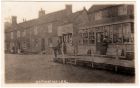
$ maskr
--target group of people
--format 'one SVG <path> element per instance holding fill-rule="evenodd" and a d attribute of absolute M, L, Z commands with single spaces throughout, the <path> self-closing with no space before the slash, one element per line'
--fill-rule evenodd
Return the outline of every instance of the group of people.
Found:
<path fill-rule="evenodd" d="M 58 54 L 62 54 L 62 55 L 66 54 L 66 50 L 67 52 L 66 47 L 66 43 L 65 42 L 62 42 L 58 43 L 56 47 L 53 47 L 54 54 L 55 58 L 56 58 Z M 105 36 L 102 41 L 101 48 L 101 49 L 100 52 L 101 50 L 100 54 L 102 55 L 106 55 L 109 42 L 108 36 Z M 90 53 L 92 52 L 88 52 L 88 54 Z"/>
<path fill-rule="evenodd" d="M 66 45 L 63 41 L 63 43 L 61 42 L 56 45 L 58 46 L 53 47 L 54 54 L 55 58 L 56 58 L 58 54 L 63 54 L 61 55 L 66 54 Z"/>

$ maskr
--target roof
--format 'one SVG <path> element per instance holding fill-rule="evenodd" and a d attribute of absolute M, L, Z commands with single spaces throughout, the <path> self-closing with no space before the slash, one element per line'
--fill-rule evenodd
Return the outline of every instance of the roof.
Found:
<path fill-rule="evenodd" d="M 102 9 L 114 6 L 115 6 L 117 5 L 109 4 L 107 5 L 93 5 L 90 9 L 89 7 L 88 13 L 91 13 Z"/>
<path fill-rule="evenodd" d="M 66 11 L 67 10 L 59 10 L 61 11 L 57 11 L 52 13 L 47 14 L 44 16 L 40 18 L 39 19 L 39 23 L 48 23 L 56 21 L 60 21 L 58 20 L 62 19 L 67 16 Z"/>
<path fill-rule="evenodd" d="M 79 10 L 81 11 L 78 11 L 74 13 L 73 13 L 69 16 L 69 20 L 72 22 L 76 20 L 80 14 L 81 16 L 84 10 Z"/>
<path fill-rule="evenodd" d="M 61 11 L 57 11 L 52 13 L 47 14 L 44 16 L 43 17 L 34 19 L 20 23 L 13 27 L 16 27 L 17 29 L 20 28 L 20 29 L 29 27 L 43 23 L 47 23 L 55 21 L 62 19 L 67 16 L 66 11 L 67 10 L 59 10 Z M 5 30 L 6 32 L 11 31 L 12 27 L 12 26 L 9 27 L 5 29 L 7 30 Z"/>

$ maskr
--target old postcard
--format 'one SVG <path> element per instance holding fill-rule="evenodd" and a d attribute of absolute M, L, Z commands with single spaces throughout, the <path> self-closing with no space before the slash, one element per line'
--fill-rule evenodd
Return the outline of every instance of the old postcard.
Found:
<path fill-rule="evenodd" d="M 5 1 L 3 0 L 2 5 L 2 18 L 4 19 L 3 23 L 4 45 L 4 80 L 5 84 L 16 84 L 45 83 L 43 84 L 51 83 L 51 84 L 55 83 L 59 84 L 60 83 L 91 83 L 89 84 L 98 83 L 117 83 L 126 84 L 124 83 L 132 84 L 136 83 L 136 66 L 135 62 L 137 58 L 135 56 L 135 17 L 135 1 L 120 1 L 122 2 L 114 1 L 109 2 L 105 1 L 54 1 Z"/>

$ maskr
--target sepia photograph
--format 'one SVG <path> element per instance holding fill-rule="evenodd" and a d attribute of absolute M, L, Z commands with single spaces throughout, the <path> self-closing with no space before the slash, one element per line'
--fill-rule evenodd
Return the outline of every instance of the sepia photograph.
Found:
<path fill-rule="evenodd" d="M 4 56 L 4 80 L 5 84 L 30 83 L 81 83 L 119 83 L 123 84 L 126 83 L 131 84 L 135 84 L 136 80 L 136 66 L 135 62 L 137 58 L 135 56 L 135 6 L 134 2 L 129 3 L 113 2 L 109 3 L 105 2 L 89 2 L 75 1 L 63 2 L 46 1 L 39 2 L 31 1 L 24 1 L 20 2 L 16 1 L 7 1 L 2 3 L 2 16 L 4 20 Z"/>

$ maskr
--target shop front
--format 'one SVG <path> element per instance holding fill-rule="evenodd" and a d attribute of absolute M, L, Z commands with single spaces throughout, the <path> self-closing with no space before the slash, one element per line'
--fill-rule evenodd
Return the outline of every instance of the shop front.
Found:
<path fill-rule="evenodd" d="M 66 54 L 73 54 L 74 52 L 73 39 L 73 24 L 65 24 L 67 25 L 59 26 L 57 32 L 58 30 L 59 43 L 63 52 L 61 53 Z"/>
<path fill-rule="evenodd" d="M 132 59 L 134 58 L 133 54 L 134 56 L 134 31 L 133 22 L 124 22 L 126 23 L 111 24 L 96 26 L 89 28 L 81 29 L 79 32 L 80 39 L 79 40 L 80 42 L 79 44 L 80 48 L 82 46 L 86 48 L 87 49 L 83 49 L 87 52 L 84 53 L 86 54 L 90 48 L 88 47 L 91 47 L 91 45 L 95 45 L 97 47 L 92 46 L 92 47 L 96 48 L 93 50 L 95 50 L 94 54 L 103 55 L 111 56 L 115 56 L 117 55 L 121 57 L 127 57 L 128 59 Z M 93 39 L 95 43 L 93 43 L 91 44 L 91 35 L 92 33 L 94 37 Z M 80 51 L 79 49 L 79 52 L 83 52 L 82 48 Z M 128 58 L 128 56 L 130 57 L 132 58 Z M 85 50 L 88 49 L 87 51 Z M 91 30 L 93 31 L 90 31 Z"/>

